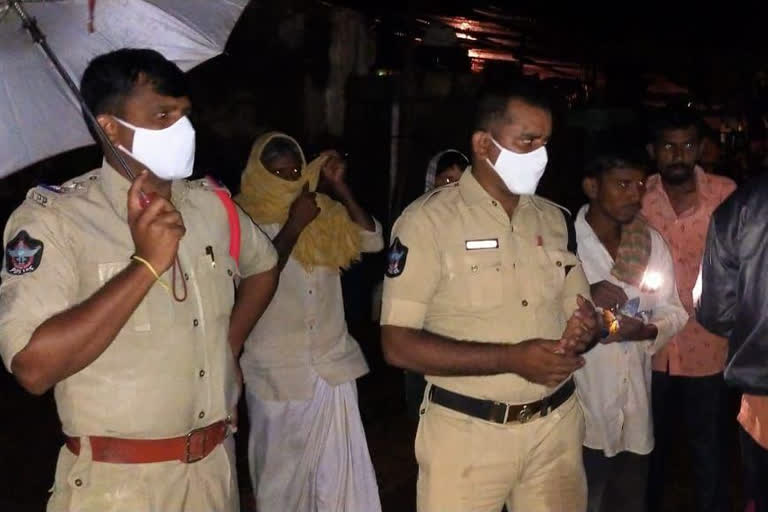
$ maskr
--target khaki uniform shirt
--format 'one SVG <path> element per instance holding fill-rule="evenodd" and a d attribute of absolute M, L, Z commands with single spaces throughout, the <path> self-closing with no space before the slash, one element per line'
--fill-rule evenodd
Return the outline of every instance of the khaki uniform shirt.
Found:
<path fill-rule="evenodd" d="M 240 211 L 241 251 L 239 268 L 228 254 L 230 231 L 225 208 L 205 181 L 179 181 L 172 184 L 172 202 L 181 213 L 187 230 L 178 252 L 184 278 L 188 291 L 187 300 L 179 303 L 159 284 L 155 284 L 108 348 L 91 365 L 55 385 L 55 400 L 64 431 L 69 436 L 107 436 L 123 438 L 173 438 L 225 418 L 235 411 L 238 389 L 234 375 L 234 360 L 227 340 L 230 316 L 234 301 L 233 279 L 267 271 L 276 264 L 276 254 L 268 238 Z M 106 164 L 100 169 L 92 171 L 55 190 L 33 189 L 24 203 L 11 215 L 5 230 L 6 256 L 0 289 L 0 353 L 9 371 L 13 357 L 28 343 L 34 330 L 49 318 L 89 298 L 129 264 L 134 248 L 126 218 L 129 182 Z M 20 273 L 19 261 L 9 262 L 12 241 L 23 230 L 31 240 L 42 243 L 42 255 L 33 269 Z M 166 467 L 158 475 L 169 474 L 182 463 L 170 462 L 153 465 Z M 171 269 L 161 277 L 171 285 Z M 162 487 L 161 478 L 149 487 Z M 193 485 L 176 482 L 175 488 Z M 223 479 L 230 473 L 219 468 Z"/>
<path fill-rule="evenodd" d="M 407 208 L 394 226 L 392 238 L 408 250 L 397 258 L 391 254 L 388 275 L 384 284 L 381 324 L 425 330 L 454 339 L 478 342 L 514 343 L 533 338 L 559 339 L 571 314 L 576 308 L 576 294 L 589 298 L 589 286 L 576 256 L 567 250 L 568 234 L 563 212 L 550 202 L 535 196 L 522 196 L 511 220 L 502 207 L 480 185 L 471 172 L 465 172 L 457 184 L 442 187 L 423 197 Z M 529 382 L 513 373 L 488 376 L 441 377 L 427 376 L 428 382 L 470 396 L 516 404 L 537 400 L 551 393 L 552 389 Z"/>
<path fill-rule="evenodd" d="M 289 258 L 280 276 L 280 282 L 271 303 L 249 336 L 245 345 L 241 362 L 247 386 L 263 400 L 310 400 L 313 395 L 316 374 L 333 386 L 354 380 L 368 372 L 368 367 L 358 344 L 348 332 L 345 318 L 340 275 L 337 268 L 317 267 L 308 272 L 295 258 Z M 379 252 L 384 246 L 381 224 L 376 220 L 374 232 L 360 228 L 361 252 Z M 274 239 L 283 227 L 279 223 L 260 226 L 268 236 Z"/>

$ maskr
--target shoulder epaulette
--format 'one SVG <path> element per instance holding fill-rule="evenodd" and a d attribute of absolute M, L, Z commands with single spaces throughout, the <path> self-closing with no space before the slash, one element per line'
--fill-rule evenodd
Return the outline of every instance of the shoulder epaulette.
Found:
<path fill-rule="evenodd" d="M 201 190 L 205 190 L 213 192 L 224 192 L 231 197 L 232 195 L 230 190 L 223 184 L 210 176 L 205 176 L 207 177 L 201 179 L 190 181 L 186 181 L 187 185 L 192 189 Z"/>
<path fill-rule="evenodd" d="M 459 184 L 458 182 L 454 182 L 433 189 L 427 192 L 415 200 L 410 207 L 415 208 L 420 208 L 426 204 L 435 197 L 441 193 L 451 189 L 458 188 Z"/>
<path fill-rule="evenodd" d="M 89 173 L 68 181 L 61 185 L 57 185 L 41 184 L 28 191 L 26 198 L 41 206 L 45 207 L 49 206 L 58 199 L 65 197 L 78 196 L 83 194 L 88 191 L 90 184 L 99 179 L 97 173 Z"/>
<path fill-rule="evenodd" d="M 563 206 L 555 202 L 537 195 L 533 197 L 534 202 L 538 202 L 552 206 L 556 207 L 566 213 L 572 217 L 573 215 L 570 210 Z"/>

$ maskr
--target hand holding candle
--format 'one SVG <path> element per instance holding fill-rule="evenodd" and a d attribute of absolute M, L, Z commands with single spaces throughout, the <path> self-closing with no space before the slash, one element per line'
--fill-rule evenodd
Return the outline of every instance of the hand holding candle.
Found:
<path fill-rule="evenodd" d="M 599 328 L 599 324 L 596 311 L 592 303 L 580 295 L 577 295 L 577 302 L 578 307 L 569 319 L 560 340 L 558 351 L 561 353 L 570 353 L 577 354 L 585 351 L 587 347 L 595 337 Z"/>

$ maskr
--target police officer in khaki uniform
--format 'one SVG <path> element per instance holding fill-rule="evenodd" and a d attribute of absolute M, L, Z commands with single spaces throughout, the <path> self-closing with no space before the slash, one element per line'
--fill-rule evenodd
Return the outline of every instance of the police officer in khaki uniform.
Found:
<path fill-rule="evenodd" d="M 419 512 L 499 511 L 504 503 L 512 511 L 551 511 L 574 512 L 585 509 L 586 487 L 582 461 L 583 416 L 574 393 L 571 374 L 584 363 L 580 355 L 597 332 L 597 318 L 588 297 L 589 286 L 576 256 L 568 251 L 569 231 L 564 213 L 552 203 L 533 195 L 547 161 L 546 148 L 552 124 L 549 106 L 536 90 L 522 85 L 500 93 L 487 93 L 480 102 L 477 122 L 472 139 L 473 160 L 471 172 L 465 172 L 458 183 L 436 189 L 407 208 L 394 227 L 384 289 L 381 319 L 384 355 L 391 364 L 426 375 L 429 383 L 422 407 L 415 449 L 419 464 L 418 505 Z"/>
<path fill-rule="evenodd" d="M 66 442 L 59 456 L 49 511 L 235 511 L 240 509 L 230 422 L 239 394 L 236 357 L 246 336 L 267 305 L 277 283 L 276 255 L 269 241 L 240 210 L 241 244 L 239 264 L 228 254 L 231 231 L 225 207 L 210 185 L 180 179 L 191 174 L 194 151 L 194 131 L 186 116 L 190 107 L 181 70 L 151 50 L 121 50 L 96 58 L 85 72 L 81 86 L 84 97 L 111 141 L 123 152 L 138 178 L 132 185 L 108 157 L 103 166 L 60 187 L 36 188 L 10 218 L 5 230 L 6 250 L 0 293 L 0 356 L 26 390 L 38 395 L 53 387 Z M 232 280 L 240 280 L 236 293 Z"/>

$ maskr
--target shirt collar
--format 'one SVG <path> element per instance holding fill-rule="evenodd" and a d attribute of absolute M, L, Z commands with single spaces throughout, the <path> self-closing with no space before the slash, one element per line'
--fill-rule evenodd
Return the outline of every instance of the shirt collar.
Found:
<path fill-rule="evenodd" d="M 121 218 L 127 219 L 127 198 L 131 183 L 128 179 L 115 169 L 104 159 L 101 167 L 98 171 L 99 175 L 99 182 L 108 201 Z M 172 203 L 178 207 L 186 198 L 189 186 L 187 180 L 177 180 L 172 183 L 171 191 Z"/>
<path fill-rule="evenodd" d="M 702 203 L 712 196 L 712 192 L 711 181 L 705 171 L 697 165 L 694 168 L 694 176 L 696 191 L 696 203 L 693 209 L 694 211 L 698 209 Z M 672 212 L 674 213 L 674 209 L 665 190 L 659 172 L 648 177 L 647 182 L 647 187 L 648 193 L 655 194 L 661 197 Z"/>
<path fill-rule="evenodd" d="M 462 173 L 459 183 L 459 190 L 463 200 L 468 206 L 493 205 L 496 201 L 480 184 L 475 177 L 470 166 L 466 171 Z M 537 204 L 535 196 L 529 195 L 519 195 L 518 208 L 530 204 L 541 210 L 540 204 Z"/>
<path fill-rule="evenodd" d="M 98 171 L 99 175 L 99 182 L 108 201 L 121 218 L 127 219 L 127 194 L 130 187 L 130 182 L 104 159 L 101 167 Z"/>
<path fill-rule="evenodd" d="M 625 283 L 617 280 L 610 275 L 611 270 L 615 264 L 615 261 L 586 219 L 586 215 L 590 208 L 590 204 L 584 204 L 577 214 L 574 222 L 578 246 L 578 254 L 583 264 L 589 280 L 593 282 L 606 279 L 623 287 L 630 286 Z"/>
<path fill-rule="evenodd" d="M 579 210 L 576 216 L 575 223 L 576 234 L 579 240 L 593 238 L 598 238 L 586 219 L 586 214 L 589 210 L 590 205 L 585 203 Z"/>

